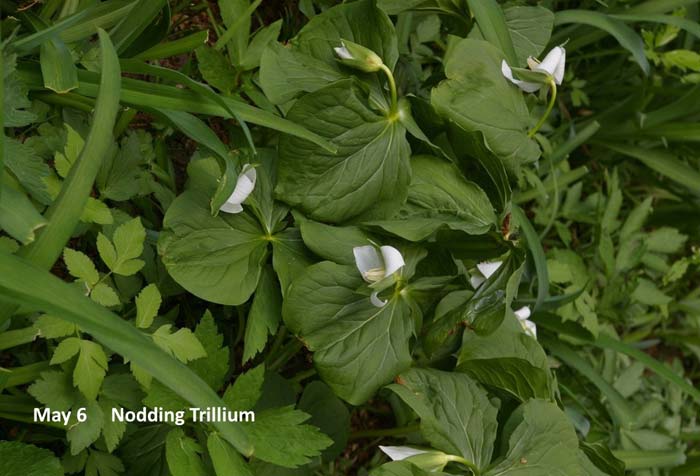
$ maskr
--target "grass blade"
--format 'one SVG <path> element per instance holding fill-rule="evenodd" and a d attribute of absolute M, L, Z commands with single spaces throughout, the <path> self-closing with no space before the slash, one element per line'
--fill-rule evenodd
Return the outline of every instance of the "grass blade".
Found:
<path fill-rule="evenodd" d="M 209 34 L 208 30 L 203 30 L 172 41 L 164 42 L 154 46 L 134 56 L 133 59 L 146 60 L 152 60 L 165 58 L 191 52 L 200 46 L 206 44 L 209 38 Z"/>
<path fill-rule="evenodd" d="M 642 39 L 636 32 L 621 21 L 610 16 L 596 11 L 576 10 L 564 10 L 555 13 L 555 25 L 572 24 L 583 24 L 597 28 L 607 32 L 611 35 L 626 49 L 631 53 L 634 59 L 643 71 L 648 76 L 650 67 L 644 51 L 644 44 Z"/>
<path fill-rule="evenodd" d="M 508 63 L 512 66 L 523 66 L 518 64 L 517 58 L 508 27 L 507 27 L 503 11 L 498 3 L 494 0 L 468 0 L 468 6 L 478 25 L 481 32 L 485 39 L 500 49 L 504 54 Z"/>
<path fill-rule="evenodd" d="M 537 311 L 545 301 L 549 294 L 549 279 L 545 254 L 539 237 L 534 228 L 523 211 L 516 205 L 514 205 L 511 212 L 515 221 L 519 224 L 527 243 L 528 248 L 533 259 L 534 264 L 537 276 L 538 287 L 535 305 L 533 311 Z"/>
<path fill-rule="evenodd" d="M 700 24 L 682 17 L 672 15 L 654 14 L 617 14 L 610 17 L 626 22 L 641 22 L 658 23 L 675 26 L 684 30 L 700 39 Z"/>
<path fill-rule="evenodd" d="M 614 456 L 624 462 L 626 471 L 638 471 L 647 469 L 658 468 L 673 467 L 681 465 L 686 462 L 686 456 L 683 448 L 671 450 L 612 450 Z"/>
<path fill-rule="evenodd" d="M 674 154 L 666 151 L 655 149 L 649 149 L 623 144 L 617 144 L 603 143 L 604 146 L 618 153 L 637 159 L 651 169 L 688 188 L 696 194 L 700 194 L 700 173 L 679 160 Z"/>
<path fill-rule="evenodd" d="M 46 221 L 42 215 L 36 210 L 27 196 L 13 188 L 6 180 L 2 180 L 2 195 L 0 195 L 0 228 L 17 240 L 24 244 L 32 243 L 35 240 L 37 231 L 46 225 Z"/>
<path fill-rule="evenodd" d="M 117 316 L 85 296 L 79 290 L 42 269 L 33 265 L 22 259 L 0 251 L 0 269 L 12 269 L 12 273 L 0 273 L 0 293 L 4 298 L 34 310 L 43 311 L 75 324 L 106 346 L 140 366 L 195 407 L 203 408 L 225 406 L 215 392 L 189 368 L 165 352 L 150 339 L 131 324 Z M 243 454 L 250 455 L 253 451 L 242 428 L 236 424 L 219 422 L 213 424 L 230 443 Z"/>
<path fill-rule="evenodd" d="M 47 28 L 43 29 L 32 34 L 16 40 L 10 43 L 10 47 L 17 51 L 19 55 L 29 54 L 34 49 L 47 41 L 51 38 L 67 29 L 76 25 L 90 16 L 92 9 L 88 8 L 56 23 Z"/>
<path fill-rule="evenodd" d="M 167 0 L 139 0 L 132 8 L 126 16 L 111 30 L 110 35 L 115 48 L 120 53 L 124 52 L 155 19 L 160 12 L 167 4 Z"/>
<path fill-rule="evenodd" d="M 623 342 L 617 340 L 605 334 L 601 333 L 598 338 L 593 344 L 602 349 L 609 349 L 626 355 L 642 363 L 648 368 L 664 379 L 678 387 L 700 403 L 700 391 L 668 368 L 662 363 L 642 351 Z"/>

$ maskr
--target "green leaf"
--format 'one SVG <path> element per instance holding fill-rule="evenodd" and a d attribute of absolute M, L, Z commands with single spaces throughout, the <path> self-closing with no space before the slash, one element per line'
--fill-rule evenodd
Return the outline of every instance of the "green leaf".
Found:
<path fill-rule="evenodd" d="M 48 190 L 46 181 L 50 175 L 49 168 L 40 155 L 29 145 L 8 137 L 4 137 L 4 164 L 30 194 L 43 204 L 48 204 L 51 200 Z"/>
<path fill-rule="evenodd" d="M 99 281 L 99 275 L 91 259 L 83 253 L 66 247 L 63 254 L 64 261 L 70 274 L 75 277 L 83 280 L 89 286 L 94 286 Z"/>
<path fill-rule="evenodd" d="M 516 173 L 520 165 L 535 161 L 540 155 L 539 146 L 526 135 L 530 120 L 528 110 L 521 92 L 504 78 L 501 72 L 502 52 L 483 40 L 462 39 L 456 43 L 445 60 L 445 73 L 448 79 L 432 90 L 431 101 L 438 113 L 454 122 L 467 132 L 479 131 L 483 133 L 487 147 L 491 150 L 502 160 L 505 167 L 510 173 Z"/>
<path fill-rule="evenodd" d="M 534 308 L 536 312 L 549 295 L 549 279 L 545 255 L 540 237 L 521 208 L 514 206 L 512 210 L 513 218 L 520 227 L 525 237 L 528 249 L 532 257 L 537 275 L 537 284 L 538 282 L 536 301 Z"/>
<path fill-rule="evenodd" d="M 127 422 L 116 419 L 112 419 L 111 415 L 113 408 L 119 408 L 119 405 L 107 398 L 101 397 L 99 403 L 104 415 L 109 415 L 105 419 L 104 426 L 102 430 L 102 435 L 104 439 L 107 450 L 111 453 L 116 449 L 124 434 L 127 426 Z"/>
<path fill-rule="evenodd" d="M 412 369 L 397 376 L 396 383 L 388 387 L 417 413 L 421 421 L 421 431 L 432 447 L 453 455 L 458 455 L 470 462 L 477 468 L 484 468 L 490 463 L 493 452 L 497 429 L 497 407 L 492 404 L 486 391 L 467 376 L 429 369 Z"/>
<path fill-rule="evenodd" d="M 312 457 L 319 455 L 322 450 L 330 446 L 334 442 L 315 427 L 304 423 L 309 419 L 309 415 L 290 406 L 277 408 L 256 413 L 255 423 L 249 426 L 249 436 L 255 447 L 254 456 L 268 462 L 284 467 L 293 468 L 310 462 Z"/>
<path fill-rule="evenodd" d="M 237 214 L 219 213 L 216 217 L 210 214 L 209 199 L 217 177 L 209 170 L 204 176 L 204 184 L 189 189 L 176 198 L 166 213 L 158 246 L 159 253 L 169 273 L 176 282 L 193 294 L 208 301 L 229 305 L 238 305 L 247 301 L 257 287 L 263 264 L 268 257 L 268 242 L 258 222 L 246 211 Z"/>
<path fill-rule="evenodd" d="M 110 307 L 119 305 L 120 301 L 119 297 L 114 289 L 110 285 L 103 283 L 98 283 L 92 290 L 90 294 L 91 299 L 96 302 L 106 307 Z"/>
<path fill-rule="evenodd" d="M 40 45 L 40 63 L 45 87 L 60 94 L 66 93 L 78 87 L 78 83 L 77 70 L 70 50 L 60 38 L 54 36 Z"/>
<path fill-rule="evenodd" d="M 185 435 L 184 431 L 180 428 L 175 428 L 168 433 L 165 446 L 166 458 L 170 471 L 173 476 L 207 476 L 207 472 L 203 463 L 199 455 L 203 451 L 199 444 L 191 438 Z"/>
<path fill-rule="evenodd" d="M 532 400 L 518 407 L 505 424 L 504 437 L 508 442 L 508 450 L 503 460 L 484 474 L 486 476 L 507 475 L 530 476 L 541 476 L 545 474 L 555 474 L 563 476 L 577 476 L 581 475 L 578 460 L 578 440 L 573 426 L 566 415 L 553 403 L 540 400 Z"/>
<path fill-rule="evenodd" d="M 303 124 L 310 130 L 326 138 L 338 148 L 338 154 L 331 154 L 311 142 L 287 135 L 280 139 L 279 154 L 277 195 L 292 206 L 300 209 L 311 218 L 321 221 L 337 223 L 359 216 L 382 218 L 395 211 L 405 198 L 410 179 L 409 146 L 405 136 L 405 128 L 395 119 L 378 115 L 370 108 L 367 96 L 362 90 L 357 80 L 349 79 L 336 82 L 298 100 L 288 114 L 288 119 Z"/>
<path fill-rule="evenodd" d="M 483 384 L 501 389 L 522 401 L 534 398 L 550 399 L 552 382 L 546 355 L 536 340 L 523 332 L 513 315 L 509 314 L 498 329 L 489 335 L 481 336 L 468 330 L 464 332 L 462 347 L 458 357 L 457 370 L 466 373 L 474 379 Z"/>
<path fill-rule="evenodd" d="M 246 324 L 244 342 L 243 361 L 245 362 L 253 358 L 256 354 L 264 349 L 268 339 L 268 335 L 274 335 L 278 328 L 281 319 L 282 297 L 272 271 L 269 266 L 264 268 L 255 293 Z"/>
<path fill-rule="evenodd" d="M 28 89 L 19 76 L 16 71 L 16 55 L 4 53 L 8 50 L 4 47 L 2 57 L 3 65 L 3 69 L 2 73 L 3 77 L 3 127 L 20 127 L 28 125 L 37 119 L 36 115 L 27 109 L 31 107 L 31 102 L 28 98 Z"/>
<path fill-rule="evenodd" d="M 99 439 L 105 420 L 105 416 L 98 402 L 79 397 L 72 408 L 72 415 L 66 435 L 67 440 L 70 444 L 70 455 L 76 455 Z M 79 408 L 86 408 L 85 412 L 86 418 L 84 422 L 77 422 L 76 414 Z"/>
<path fill-rule="evenodd" d="M 355 292 L 363 283 L 362 277 L 355 267 L 338 265 L 330 262 L 323 262 L 309 267 L 292 284 L 283 305 L 283 316 L 286 324 L 314 353 L 314 362 L 319 374 L 338 396 L 353 404 L 363 403 L 397 374 L 409 367 L 411 360 L 408 342 L 415 332 L 418 311 L 407 298 L 395 294 L 384 307 L 378 308 L 371 303 L 368 295 Z"/>
<path fill-rule="evenodd" d="M 88 457 L 85 467 L 85 476 L 119 476 L 125 469 L 121 460 L 116 456 L 101 451 L 91 450 Z"/>
<path fill-rule="evenodd" d="M 637 283 L 636 287 L 630 296 L 634 300 L 643 304 L 651 306 L 655 305 L 658 306 L 664 306 L 670 303 L 674 299 L 660 291 L 653 282 L 644 278 L 640 278 Z"/>
<path fill-rule="evenodd" d="M 201 344 L 206 353 L 206 357 L 200 358 L 192 361 L 189 366 L 206 382 L 216 391 L 223 385 L 226 376 L 229 370 L 229 350 L 228 346 L 224 346 L 224 339 L 222 334 L 220 334 L 215 321 L 211 313 L 207 310 L 198 324 L 195 329 L 194 335 Z"/>
<path fill-rule="evenodd" d="M 309 249 L 322 258 L 341 264 L 351 265 L 355 263 L 353 252 L 354 247 L 366 245 L 370 243 L 369 237 L 361 228 L 354 226 L 350 226 L 338 227 L 304 219 L 300 216 L 297 216 L 297 221 L 300 225 L 301 234 L 305 244 Z"/>
<path fill-rule="evenodd" d="M 51 408 L 52 410 L 65 411 L 71 408 L 74 404 L 76 400 L 76 392 L 73 386 L 71 377 L 67 372 L 61 371 L 46 371 L 41 373 L 41 378 L 36 380 L 28 389 L 28 393 L 44 405 Z"/>
<path fill-rule="evenodd" d="M 78 328 L 73 323 L 47 314 L 44 314 L 38 318 L 34 323 L 34 328 L 38 329 L 40 337 L 49 338 L 58 338 L 74 334 Z"/>
<path fill-rule="evenodd" d="M 279 280 L 282 295 L 285 296 L 290 284 L 307 267 L 315 261 L 312 255 L 304 245 L 299 228 L 292 227 L 275 234 L 272 239 L 273 261 L 273 268 Z"/>
<path fill-rule="evenodd" d="M 411 160 L 412 175 L 408 193 L 407 203 L 402 206 L 397 216 L 390 220 L 365 222 L 364 224 L 378 226 L 384 230 L 411 241 L 420 241 L 435 233 L 441 226 L 446 226 L 453 230 L 463 231 L 468 234 L 478 235 L 486 233 L 490 228 L 496 225 L 496 217 L 490 202 L 484 191 L 475 183 L 465 179 L 455 165 L 444 160 L 430 156 L 413 156 Z"/>
<path fill-rule="evenodd" d="M 322 456 L 325 461 L 332 461 L 342 453 L 348 441 L 350 429 L 350 414 L 345 404 L 335 396 L 327 385 L 318 380 L 306 385 L 299 401 L 298 408 L 311 415 L 310 424 L 316 426 L 333 440 L 333 445 L 323 451 Z"/>
<path fill-rule="evenodd" d="M 80 351 L 80 339 L 76 337 L 71 337 L 60 342 L 54 351 L 51 361 L 50 360 L 51 365 L 58 364 L 62 363 L 68 360 Z"/>
<path fill-rule="evenodd" d="M 240 63 L 240 67 L 245 70 L 251 70 L 259 67 L 262 55 L 269 43 L 276 41 L 280 33 L 284 21 L 278 20 L 257 31 L 247 48 Z"/>
<path fill-rule="evenodd" d="M 0 441 L 0 461 L 3 461 L 3 476 L 63 476 L 64 473 L 59 459 L 54 455 L 52 451 L 17 441 Z"/>
<path fill-rule="evenodd" d="M 260 398 L 262 393 L 262 388 L 265 377 L 265 369 L 264 365 L 260 365 L 238 376 L 233 385 L 228 387 L 223 397 L 224 402 L 232 409 L 239 410 L 249 410 L 253 408 Z"/>
<path fill-rule="evenodd" d="M 600 12 L 580 9 L 581 10 L 569 10 L 557 11 L 555 14 L 555 25 L 562 25 L 571 23 L 588 25 L 605 31 L 611 35 L 619 42 L 621 46 L 629 51 L 646 76 L 649 74 L 649 64 L 644 51 L 644 43 L 641 37 L 637 33 L 622 22 L 609 15 Z"/>
<path fill-rule="evenodd" d="M 179 329 L 175 332 L 171 334 L 172 325 L 167 324 L 158 328 L 152 335 L 153 341 L 164 350 L 175 357 L 182 362 L 186 362 L 207 356 L 206 352 L 203 346 L 195 336 L 189 329 L 183 328 Z"/>
<path fill-rule="evenodd" d="M 8 180 L 2 179 L 0 185 L 2 185 L 2 195 L 0 195 L 0 226 L 6 233 L 22 243 L 26 245 L 35 242 L 39 231 L 47 226 L 47 222 L 43 216 L 39 213 L 27 196 L 10 185 Z"/>
<path fill-rule="evenodd" d="M 80 352 L 74 372 L 74 383 L 79 389 L 88 399 L 93 400 L 96 398 L 105 376 L 108 366 L 108 360 L 100 344 L 90 341 L 84 340 L 80 340 Z"/>
<path fill-rule="evenodd" d="M 527 58 L 531 56 L 536 58 L 540 56 L 549 42 L 554 22 L 554 15 L 551 10 L 538 6 L 534 7 L 524 6 L 515 6 L 504 9 L 505 22 L 508 28 L 517 59 L 517 63 L 510 66 L 523 66 L 527 63 Z"/>
<path fill-rule="evenodd" d="M 140 257 L 143 251 L 143 243 L 145 239 L 145 230 L 138 216 L 120 225 L 114 232 L 113 239 L 118 258 L 118 262 L 132 259 Z M 117 264 L 116 268 L 120 267 Z"/>
<path fill-rule="evenodd" d="M 370 472 L 370 476 L 442 476 L 447 473 L 431 472 L 426 471 L 411 463 L 406 461 L 396 461 L 385 464 L 378 468 L 377 468 Z"/>
<path fill-rule="evenodd" d="M 96 244 L 99 253 L 102 260 L 107 266 L 109 269 L 113 269 L 116 265 L 117 261 L 117 253 L 115 248 L 111 242 L 106 236 L 101 233 L 98 233 Z"/>
<path fill-rule="evenodd" d="M 149 328 L 153 322 L 154 318 L 158 315 L 158 311 L 161 305 L 162 301 L 161 295 L 157 287 L 153 282 L 141 290 L 135 301 L 137 312 L 135 323 L 138 328 Z"/>
<path fill-rule="evenodd" d="M 251 470 L 245 461 L 241 456 L 228 442 L 223 439 L 216 433 L 210 433 L 207 440 L 207 449 L 217 476 L 227 476 L 231 475 L 244 476 L 254 476 Z"/>
<path fill-rule="evenodd" d="M 314 92 L 340 79 L 347 77 L 346 69 L 342 68 L 336 58 L 332 47 L 340 46 L 341 38 L 356 43 L 368 48 L 376 53 L 391 70 L 398 60 L 397 40 L 393 25 L 387 14 L 377 8 L 373 0 L 362 0 L 354 2 L 338 5 L 328 9 L 312 19 L 286 47 L 275 43 L 270 44 L 261 57 L 260 82 L 265 95 L 275 104 L 285 103 L 304 92 Z"/>
<path fill-rule="evenodd" d="M 486 40 L 502 51 L 511 67 L 517 65 L 517 57 L 503 11 L 496 0 L 466 0 L 470 10 Z"/>

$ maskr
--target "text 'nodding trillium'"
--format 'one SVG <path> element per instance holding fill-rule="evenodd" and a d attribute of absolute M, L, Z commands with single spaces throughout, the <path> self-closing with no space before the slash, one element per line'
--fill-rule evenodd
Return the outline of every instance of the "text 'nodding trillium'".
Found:
<path fill-rule="evenodd" d="M 563 47 L 557 46 L 550 51 L 541 62 L 532 57 L 527 60 L 529 69 L 534 72 L 544 74 L 547 81 L 551 78 L 558 85 L 562 84 L 565 70 L 566 52 Z M 521 80 L 514 77 L 513 70 L 504 59 L 501 66 L 503 76 L 525 92 L 535 92 L 541 89 L 546 83 L 546 81 L 536 82 Z"/>
<path fill-rule="evenodd" d="M 256 183 L 257 173 L 254 167 L 247 163 L 242 169 L 233 192 L 223 205 L 220 207 L 220 211 L 234 214 L 243 211 L 242 204 L 253 191 Z"/>
<path fill-rule="evenodd" d="M 388 277 L 395 275 L 405 264 L 402 254 L 395 248 L 391 246 L 381 246 L 378 251 L 373 245 L 366 245 L 352 248 L 357 268 L 360 272 L 364 280 L 369 283 L 376 283 Z M 380 307 L 385 305 L 386 301 L 381 300 L 378 296 L 378 292 L 373 292 L 370 299 L 373 305 Z"/>

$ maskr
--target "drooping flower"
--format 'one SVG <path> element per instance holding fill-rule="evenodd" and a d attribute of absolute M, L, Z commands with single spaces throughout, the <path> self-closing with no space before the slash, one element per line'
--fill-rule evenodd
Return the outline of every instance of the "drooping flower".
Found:
<path fill-rule="evenodd" d="M 542 73 L 553 79 L 556 85 L 560 85 L 563 80 L 565 68 L 566 52 L 564 48 L 560 46 L 556 46 L 549 52 L 541 62 L 532 57 L 527 58 L 528 66 L 531 71 Z M 547 83 L 521 80 L 514 77 L 511 67 L 503 59 L 501 67 L 503 76 L 526 92 L 535 92 L 542 88 Z"/>
<path fill-rule="evenodd" d="M 470 283 L 475 290 L 477 288 L 485 281 L 498 270 L 503 263 L 502 261 L 495 261 L 493 262 L 482 262 L 477 265 L 477 270 L 471 274 L 470 279 Z"/>
<path fill-rule="evenodd" d="M 340 62 L 345 65 L 362 71 L 370 73 L 379 71 L 384 66 L 381 58 L 374 51 L 359 44 L 346 40 L 342 40 L 340 47 L 334 47 L 334 51 Z"/>
<path fill-rule="evenodd" d="M 447 454 L 443 452 L 435 450 L 427 450 L 405 446 L 379 446 L 380 450 L 386 454 L 391 460 L 396 461 L 408 460 L 415 465 L 426 471 L 433 472 L 442 471 L 447 464 L 452 461 L 462 462 L 463 458 Z"/>
<path fill-rule="evenodd" d="M 404 446 L 380 446 L 379 447 L 381 451 L 387 455 L 391 460 L 396 461 L 400 461 L 413 456 L 421 454 L 428 453 L 428 451 L 410 447 Z"/>
<path fill-rule="evenodd" d="M 249 164 L 246 164 L 238 177 L 236 185 L 233 192 L 223 205 L 220 207 L 220 211 L 234 214 L 243 211 L 242 204 L 252 192 L 255 186 L 257 174 L 256 169 Z"/>
<path fill-rule="evenodd" d="M 364 280 L 369 283 L 374 283 L 393 275 L 399 271 L 405 264 L 402 254 L 395 248 L 391 246 L 381 246 L 378 251 L 373 245 L 366 245 L 352 248 L 357 268 L 360 272 Z M 378 297 L 378 292 L 373 292 L 370 298 L 372 304 L 378 307 L 383 307 L 387 302 L 382 300 Z"/>
<path fill-rule="evenodd" d="M 535 323 L 529 320 L 529 318 L 531 315 L 531 310 L 527 305 L 513 312 L 527 334 L 534 338 L 538 337 L 537 336 L 537 328 Z"/>

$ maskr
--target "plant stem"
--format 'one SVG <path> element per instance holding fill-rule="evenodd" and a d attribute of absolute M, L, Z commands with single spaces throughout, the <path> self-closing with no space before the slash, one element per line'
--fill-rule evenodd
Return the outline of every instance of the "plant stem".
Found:
<path fill-rule="evenodd" d="M 391 94 L 391 105 L 390 116 L 394 116 L 398 111 L 398 96 L 397 89 L 394 77 L 391 70 L 383 63 L 380 67 L 387 77 L 390 88 Z"/>
<path fill-rule="evenodd" d="M 402 427 L 383 429 L 363 430 L 352 432 L 348 438 L 352 439 L 381 437 L 394 436 L 402 436 L 419 431 L 420 427 L 421 426 L 418 424 Z"/>
<path fill-rule="evenodd" d="M 449 460 L 455 462 L 462 464 L 470 469 L 475 476 L 479 476 L 480 474 L 479 468 L 473 463 L 461 457 L 453 455 L 449 455 Z"/>
<path fill-rule="evenodd" d="M 539 121 L 532 130 L 528 132 L 528 137 L 531 138 L 535 135 L 542 126 L 547 119 L 553 108 L 556 101 L 557 93 L 557 87 L 554 79 L 550 77 L 548 80 L 548 84 L 550 89 L 550 100 L 548 104 L 547 108 L 544 114 Z"/>

